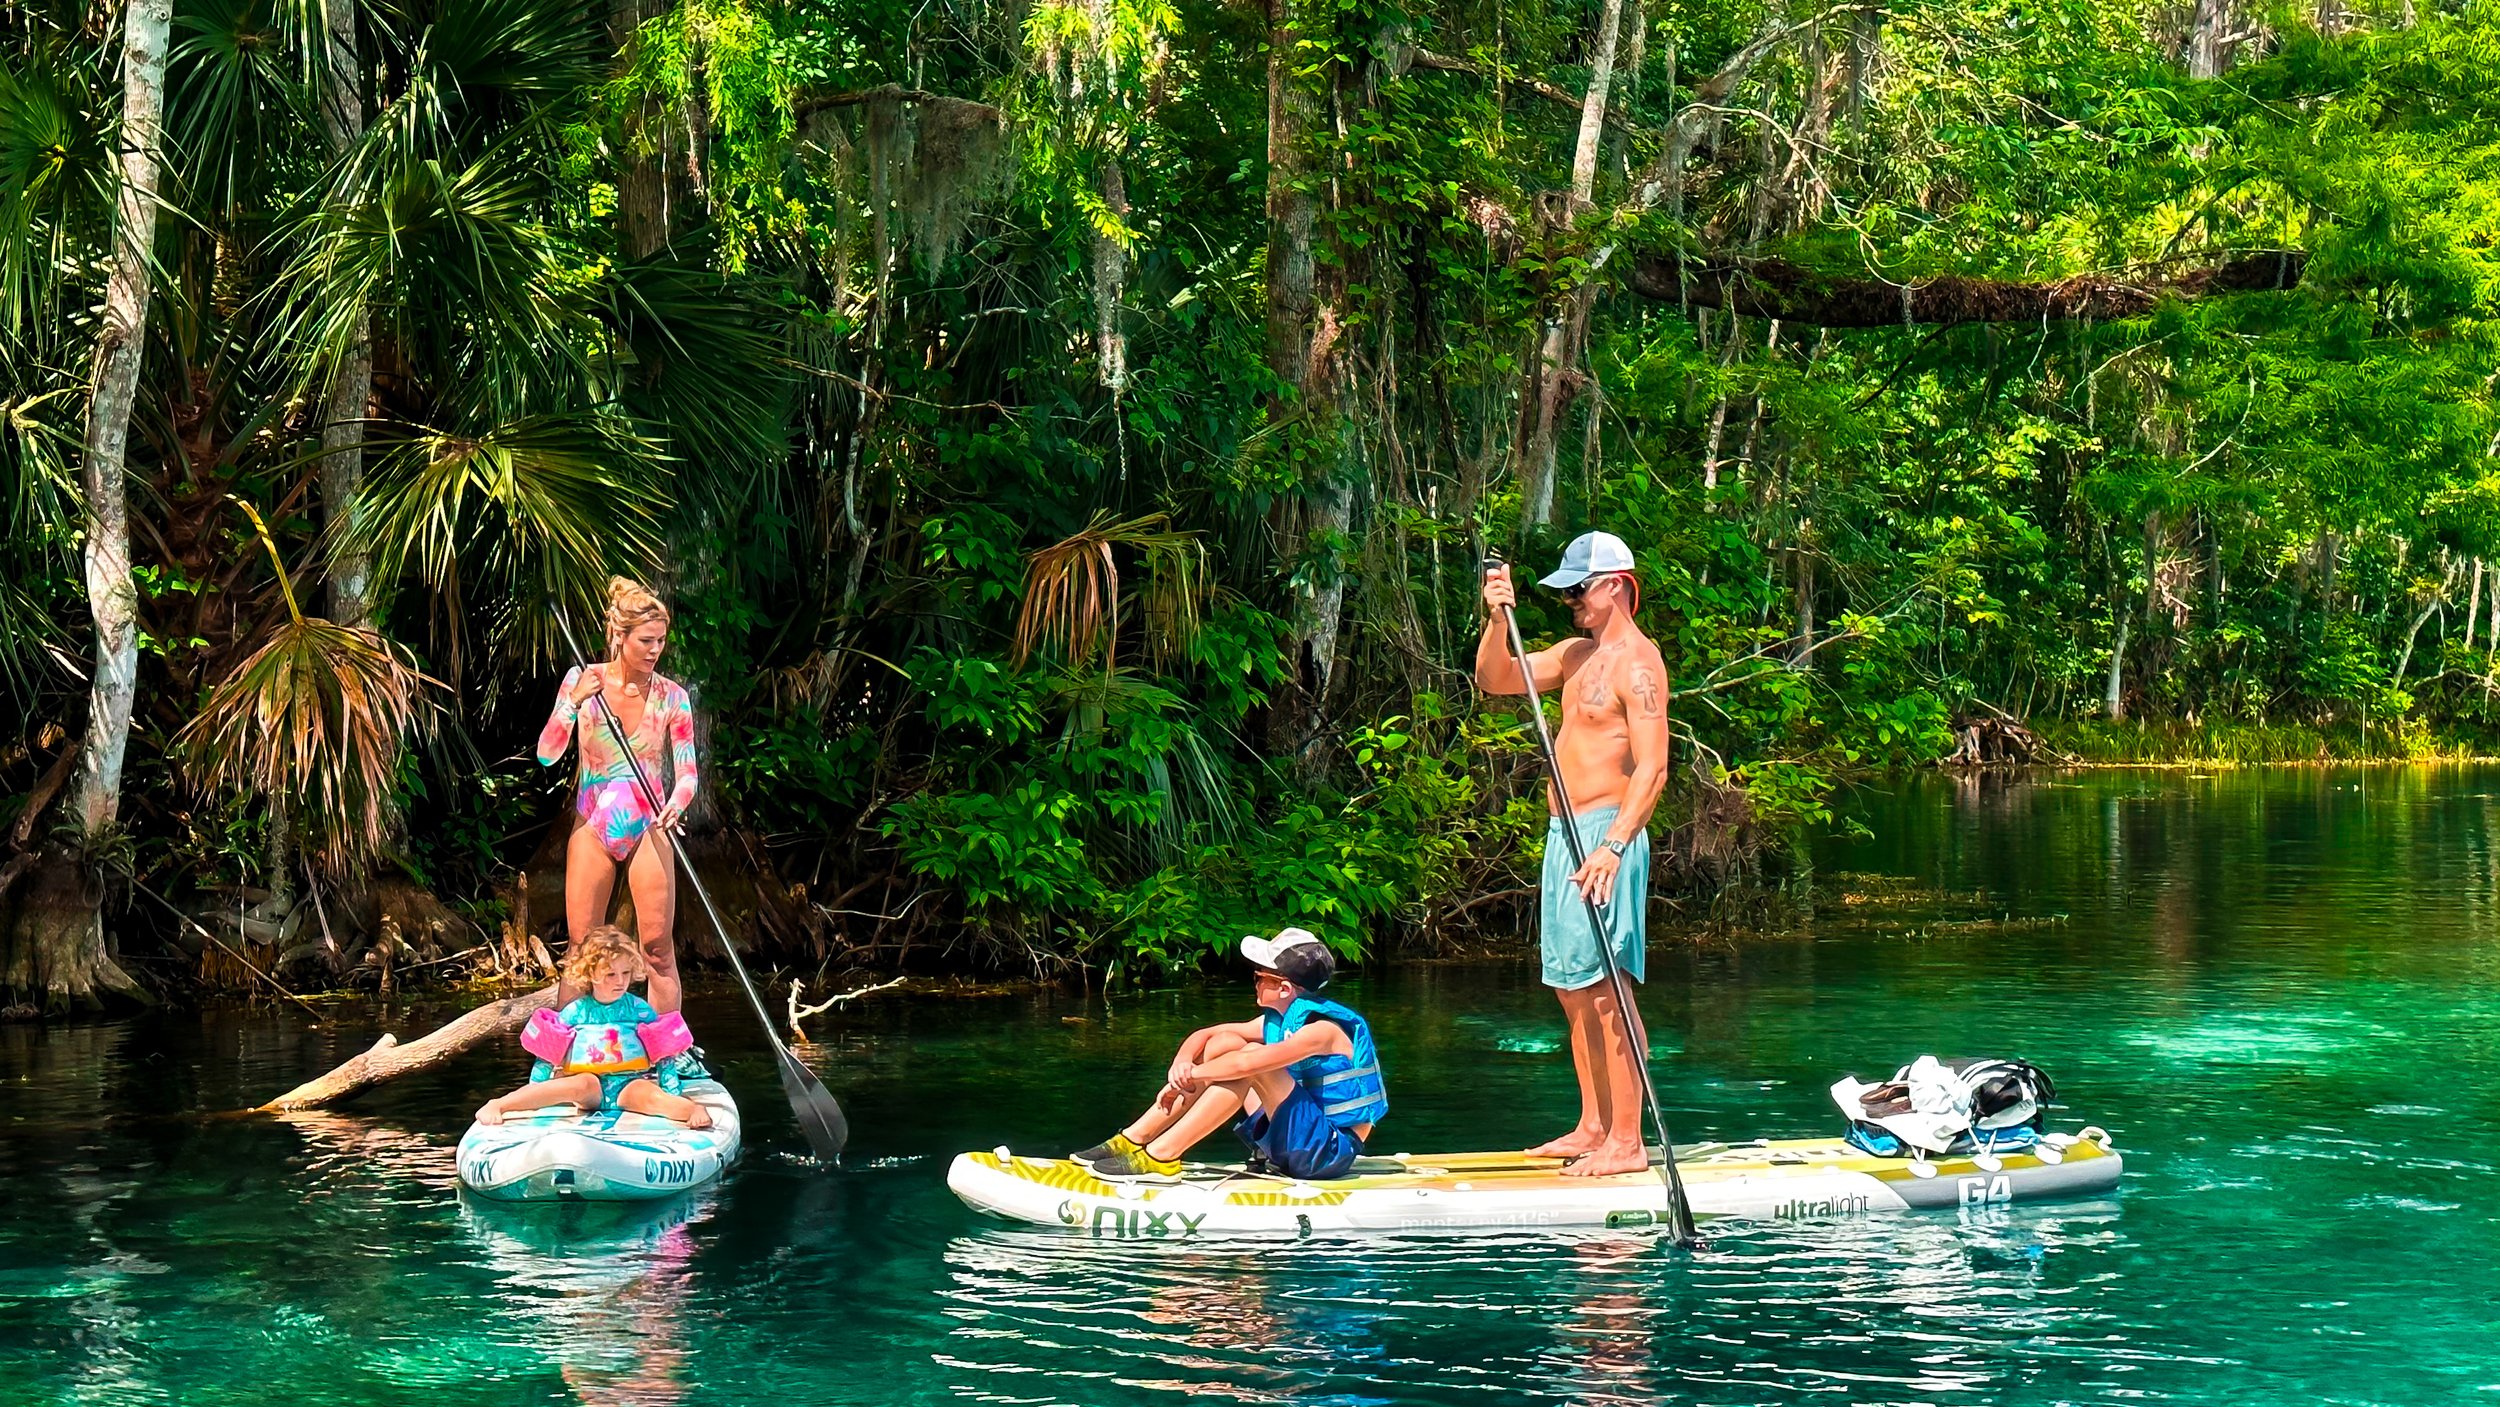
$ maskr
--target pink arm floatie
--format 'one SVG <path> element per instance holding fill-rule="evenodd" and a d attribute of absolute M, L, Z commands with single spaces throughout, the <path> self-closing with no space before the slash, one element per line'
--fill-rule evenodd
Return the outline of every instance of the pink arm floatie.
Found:
<path fill-rule="evenodd" d="M 693 1048 L 693 1040 L 690 1029 L 680 1012 L 669 1012 L 650 1022 L 640 1023 L 636 1028 L 645 1053 L 654 1064 Z"/>
<path fill-rule="evenodd" d="M 574 1032 L 572 1027 L 563 1022 L 553 1009 L 540 1008 L 534 1011 L 521 1033 L 520 1042 L 526 1051 L 557 1066 L 563 1065 L 569 1055 Z"/>

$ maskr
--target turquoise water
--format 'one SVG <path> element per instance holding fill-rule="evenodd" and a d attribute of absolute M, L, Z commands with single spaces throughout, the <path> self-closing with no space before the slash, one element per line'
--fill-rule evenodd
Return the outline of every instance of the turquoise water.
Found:
<path fill-rule="evenodd" d="M 965 1146 L 1057 1151 L 1099 1137 L 1151 1086 L 1184 1029 L 1243 1009 L 1232 984 L 1122 998 L 870 999 L 815 1055 L 856 1126 L 850 1169 L 812 1173 L 740 1008 L 714 994 L 693 1015 L 748 1107 L 753 1152 L 723 1187 L 646 1213 L 468 1208 L 453 1193 L 450 1149 L 475 1102 L 521 1072 L 513 1052 L 485 1052 L 334 1114 L 285 1120 L 219 1117 L 430 1013 L 348 1011 L 322 1030 L 285 1008 L 68 1028 L 0 1028 L 0 1402 L 199 1403 L 1614 1403 L 2500 1402 L 2494 1163 L 2500 1160 L 2500 771 L 2446 770 L 1894 784 L 1852 799 L 1873 838 L 1818 847 L 1829 896 L 1793 936 L 1655 945 L 1647 1003 L 1674 1130 L 1682 1140 L 1828 1131 L 1827 1084 L 1929 1051 L 2026 1054 L 2059 1078 L 2068 1122 L 2106 1125 L 2130 1158 L 2123 1191 L 2100 1204 L 1716 1229 L 1706 1252 L 1682 1255 L 1644 1232 L 1200 1246 L 1101 1244 L 976 1220 L 943 1190 L 944 1159 Z M 1406 966 L 1347 984 L 1380 1027 L 1396 1096 L 1387 1149 L 1517 1146 L 1557 1130 L 1571 1099 L 1551 1004 L 1526 964 Z"/>

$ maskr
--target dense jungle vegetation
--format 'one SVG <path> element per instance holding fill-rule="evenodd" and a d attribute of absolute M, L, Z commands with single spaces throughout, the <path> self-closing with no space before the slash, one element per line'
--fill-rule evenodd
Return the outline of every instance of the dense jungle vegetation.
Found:
<path fill-rule="evenodd" d="M 1477 571 L 1488 550 L 1542 561 L 1590 525 L 1628 538 L 1674 679 L 1679 782 L 1661 814 L 1677 881 L 1707 888 L 1757 863 L 1852 770 L 1923 763 L 2022 733 L 2098 756 L 2203 729 L 2266 755 L 2412 751 L 2494 733 L 2500 632 L 2500 5 L 1699 0 L 935 0 L 10 0 L 0 12 L 0 579 L 0 1002 L 62 1007 L 182 983 L 368 984 L 536 962 L 569 775 L 527 755 L 565 660 L 555 608 L 584 630 L 610 571 L 653 579 L 678 611 L 669 661 L 702 710 L 704 861 L 752 880 L 741 907 L 780 964 L 985 967 L 1143 978 L 1288 918 L 1350 945 L 1444 945 L 1515 928 L 1540 804 L 1519 713 L 1472 697 Z"/>

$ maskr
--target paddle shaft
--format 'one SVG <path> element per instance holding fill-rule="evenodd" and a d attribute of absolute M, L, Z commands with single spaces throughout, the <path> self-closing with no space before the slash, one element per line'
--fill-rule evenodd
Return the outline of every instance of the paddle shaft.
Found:
<path fill-rule="evenodd" d="M 780 1064 L 785 1092 L 791 1099 L 802 1129 L 819 1156 L 829 1160 L 838 1157 L 847 1134 L 847 1122 L 831 1095 L 783 1044 L 720 916 L 681 845 L 669 846 L 713 927 L 740 986 L 762 1024 L 765 1035 Z M 613 709 L 607 705 L 603 689 L 592 697 L 612 737 L 629 764 L 643 798 L 652 811 L 655 825 L 664 806 Z M 556 620 L 572 653 L 579 658 L 583 653 L 560 613 Z M 805 1107 L 802 1101 L 819 1098 L 829 1107 L 830 1127 L 824 1126 L 824 1117 Z"/>
<path fill-rule="evenodd" d="M 1563 822 L 1561 828 L 1575 874 L 1587 864 L 1573 808 L 1544 716 L 1530 660 L 1512 607 L 1501 608 L 1511 652 L 1518 667 L 1556 805 Z M 1652 1078 L 1644 1041 L 1635 1058 L 1647 1111 L 1658 1132 L 1663 1155 L 1662 1178 L 1669 1192 L 1671 1229 L 1680 1242 L 1689 1245 L 1697 1242 L 1697 1228 L 1681 1178 L 1672 1142 Z M 1608 925 L 1597 901 L 1574 883 L 1584 903 L 1602 965 L 1619 1006 L 1627 1045 L 1642 1028 L 1629 986 L 1611 950 Z"/>

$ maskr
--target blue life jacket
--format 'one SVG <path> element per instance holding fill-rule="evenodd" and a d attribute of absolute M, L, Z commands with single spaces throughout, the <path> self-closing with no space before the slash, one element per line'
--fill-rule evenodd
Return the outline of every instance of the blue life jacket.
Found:
<path fill-rule="evenodd" d="M 1376 1122 L 1386 1115 L 1388 1102 L 1372 1035 L 1364 1019 L 1341 1003 L 1299 995 L 1283 1013 L 1265 1011 L 1263 1018 L 1263 1042 L 1274 1045 L 1295 1033 L 1313 1019 L 1332 1021 L 1348 1034 L 1353 1055 L 1322 1054 L 1308 1057 L 1286 1068 L 1289 1075 L 1320 1102 L 1323 1113 L 1332 1124 L 1343 1129 Z"/>

